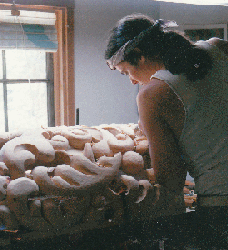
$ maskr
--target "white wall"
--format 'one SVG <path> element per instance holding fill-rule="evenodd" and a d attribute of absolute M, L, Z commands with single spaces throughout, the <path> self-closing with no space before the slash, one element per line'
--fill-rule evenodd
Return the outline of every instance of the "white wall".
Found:
<path fill-rule="evenodd" d="M 138 123 L 138 113 L 135 99 L 138 91 L 138 86 L 133 86 L 127 77 L 119 74 L 119 72 L 109 70 L 104 59 L 104 54 L 108 33 L 117 21 L 124 16 L 136 12 L 147 14 L 154 18 L 158 18 L 159 12 L 159 3 L 147 0 L 83 0 L 85 1 L 75 0 L 75 77 L 76 99 L 76 108 L 79 108 L 79 120 L 80 124 L 91 126 L 106 123 Z"/>

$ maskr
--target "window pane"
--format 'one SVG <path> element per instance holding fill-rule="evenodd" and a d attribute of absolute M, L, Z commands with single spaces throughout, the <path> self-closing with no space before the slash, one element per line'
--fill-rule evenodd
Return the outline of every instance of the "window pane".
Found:
<path fill-rule="evenodd" d="M 44 51 L 22 50 L 6 50 L 5 57 L 6 55 L 6 78 L 9 79 L 45 79 L 46 77 L 46 56 Z"/>
<path fill-rule="evenodd" d="M 0 132 L 4 132 L 5 130 L 5 120 L 4 107 L 3 92 L 3 85 L 4 84 L 0 83 L 0 115 L 1 119 L 0 124 Z"/>
<path fill-rule="evenodd" d="M 224 30 L 223 28 L 211 29 L 205 28 L 207 29 L 186 30 L 185 29 L 185 34 L 193 41 L 203 40 L 207 40 L 211 38 L 212 37 L 217 37 L 221 39 L 224 39 Z"/>
<path fill-rule="evenodd" d="M 18 84 L 7 84 L 8 102 L 8 107 L 9 127 L 9 131 L 18 129 L 33 128 L 39 128 L 42 126 L 48 126 L 47 103 L 47 87 L 46 83 L 22 83 Z"/>

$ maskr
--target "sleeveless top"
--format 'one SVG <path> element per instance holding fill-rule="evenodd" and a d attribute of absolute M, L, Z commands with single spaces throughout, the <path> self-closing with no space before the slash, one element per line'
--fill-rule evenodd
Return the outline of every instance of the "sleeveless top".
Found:
<path fill-rule="evenodd" d="M 183 152 L 183 158 L 191 176 L 194 177 L 196 193 L 202 195 L 228 195 L 228 57 L 215 46 L 210 45 L 207 41 L 199 41 L 195 45 L 207 50 L 212 57 L 213 63 L 213 67 L 203 80 L 199 80 L 192 82 L 187 79 L 184 75 L 173 75 L 167 70 L 160 70 L 155 73 L 153 77 L 164 81 L 170 86 L 184 105 L 185 113 L 185 118 L 184 127 L 179 141 L 180 147 Z"/>

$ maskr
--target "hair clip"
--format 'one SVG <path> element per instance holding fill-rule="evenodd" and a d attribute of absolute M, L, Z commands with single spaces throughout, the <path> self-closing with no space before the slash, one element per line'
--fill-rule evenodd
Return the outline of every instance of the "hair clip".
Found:
<path fill-rule="evenodd" d="M 194 64 L 194 67 L 198 69 L 200 65 L 198 64 Z"/>

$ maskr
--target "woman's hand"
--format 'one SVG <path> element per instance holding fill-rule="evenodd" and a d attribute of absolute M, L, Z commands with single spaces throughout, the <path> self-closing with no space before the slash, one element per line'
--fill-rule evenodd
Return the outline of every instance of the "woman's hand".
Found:
<path fill-rule="evenodd" d="M 139 119 L 138 124 L 139 128 L 143 133 L 143 129 L 141 121 Z"/>

